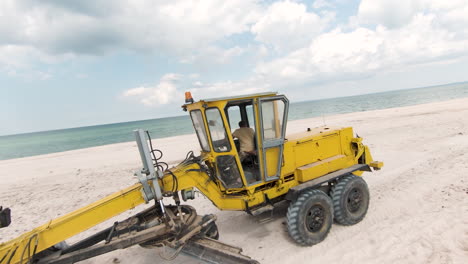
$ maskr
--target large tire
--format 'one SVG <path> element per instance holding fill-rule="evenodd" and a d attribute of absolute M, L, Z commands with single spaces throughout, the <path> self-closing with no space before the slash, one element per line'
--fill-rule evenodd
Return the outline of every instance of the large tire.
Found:
<path fill-rule="evenodd" d="M 368 209 L 370 198 L 368 187 L 365 181 L 360 177 L 353 175 L 342 177 L 338 182 L 331 190 L 331 195 L 333 203 L 335 221 L 339 224 L 344 225 L 353 225 L 361 221 L 365 216 Z"/>
<path fill-rule="evenodd" d="M 291 203 L 288 209 L 287 216 L 287 223 L 288 231 L 292 239 L 300 245 L 303 246 L 310 246 L 318 243 L 324 240 L 329 233 L 333 220 L 333 208 L 331 199 L 324 192 L 314 189 L 316 190 L 309 190 L 302 193 L 297 200 Z"/>

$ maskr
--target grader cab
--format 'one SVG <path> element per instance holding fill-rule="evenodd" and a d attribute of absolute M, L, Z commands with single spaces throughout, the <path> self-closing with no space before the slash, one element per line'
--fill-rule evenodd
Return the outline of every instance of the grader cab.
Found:
<path fill-rule="evenodd" d="M 195 199 L 194 191 L 195 187 L 219 209 L 244 211 L 255 216 L 272 211 L 277 203 L 285 201 L 290 203 L 286 217 L 289 234 L 296 243 L 303 246 L 311 246 L 325 239 L 334 221 L 345 226 L 359 223 L 366 215 L 369 203 L 369 194 L 366 182 L 360 177 L 364 171 L 381 168 L 384 163 L 373 160 L 369 150 L 362 142 L 362 138 L 355 136 L 351 127 L 337 128 L 329 127 L 305 128 L 302 132 L 285 136 L 289 101 L 285 96 L 274 93 L 265 93 L 225 98 L 207 99 L 194 102 L 190 94 L 186 92 L 186 102 L 182 107 L 190 116 L 202 151 L 198 157 L 190 152 L 182 162 L 171 168 L 161 161 L 147 131 L 136 129 L 135 134 L 143 165 L 142 169 L 136 172 L 138 183 L 89 205 L 47 223 L 6 243 L 0 244 L 0 263 L 53 263 L 72 263 L 115 250 L 138 244 L 144 247 L 160 247 L 165 246 L 175 249 L 175 254 L 181 251 L 211 263 L 258 263 L 250 258 L 241 254 L 241 249 L 217 241 L 219 236 L 214 215 L 199 216 L 193 207 L 181 204 L 181 200 Z M 153 201 L 154 205 L 135 215 L 70 246 L 63 246 L 64 240 L 138 205 Z M 247 153 L 242 153 L 242 143 L 232 135 L 240 122 L 253 131 L 252 141 L 253 149 Z M 171 197 L 175 204 L 165 205 Z"/>
<path fill-rule="evenodd" d="M 289 102 L 284 95 L 277 96 L 274 92 L 230 98 L 206 99 L 196 103 L 183 105 L 189 111 L 202 150 L 202 154 L 212 165 L 216 164 L 217 178 L 222 183 L 220 187 L 228 193 L 233 193 L 248 190 L 253 190 L 257 187 L 269 182 L 279 179 L 283 160 L 283 151 L 285 139 L 286 124 Z M 254 139 L 256 149 L 242 162 L 239 154 L 240 142 L 231 135 L 237 127 L 240 120 L 255 130 Z"/>

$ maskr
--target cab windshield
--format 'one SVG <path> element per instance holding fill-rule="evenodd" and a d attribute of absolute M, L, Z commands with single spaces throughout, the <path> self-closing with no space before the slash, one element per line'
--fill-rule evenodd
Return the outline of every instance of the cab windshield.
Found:
<path fill-rule="evenodd" d="M 190 112 L 190 114 L 194 128 L 196 132 L 200 145 L 203 151 L 209 152 L 210 148 L 208 142 L 206 131 L 204 125 L 202 114 L 200 110 L 194 110 Z"/>
<path fill-rule="evenodd" d="M 214 151 L 219 152 L 229 152 L 231 149 L 222 118 L 220 112 L 217 108 L 210 108 L 205 111 L 205 113 L 208 125 Z"/>

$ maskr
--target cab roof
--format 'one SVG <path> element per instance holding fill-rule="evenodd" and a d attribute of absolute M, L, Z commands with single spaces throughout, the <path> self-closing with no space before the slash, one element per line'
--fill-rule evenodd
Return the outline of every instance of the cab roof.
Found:
<path fill-rule="evenodd" d="M 263 93 L 259 93 L 240 95 L 227 97 L 211 98 L 205 99 L 201 99 L 200 102 L 211 102 L 227 100 L 231 101 L 238 100 L 248 99 L 262 97 L 274 96 L 277 95 L 277 92 L 265 92 Z"/>

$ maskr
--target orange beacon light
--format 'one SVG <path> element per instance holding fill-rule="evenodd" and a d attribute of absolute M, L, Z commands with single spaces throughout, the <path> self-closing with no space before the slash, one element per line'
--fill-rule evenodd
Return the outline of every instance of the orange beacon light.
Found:
<path fill-rule="evenodd" d="M 192 98 L 191 92 L 185 92 L 185 103 L 193 103 L 194 101 L 193 96 Z"/>

